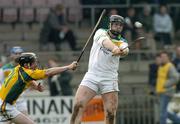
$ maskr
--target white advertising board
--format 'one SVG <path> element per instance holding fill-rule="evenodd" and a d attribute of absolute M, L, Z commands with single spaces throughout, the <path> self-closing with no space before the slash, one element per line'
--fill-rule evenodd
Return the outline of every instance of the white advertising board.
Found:
<path fill-rule="evenodd" d="M 30 116 L 35 122 L 37 124 L 69 124 L 72 111 L 73 103 L 73 97 L 29 97 L 27 98 L 28 112 Z"/>

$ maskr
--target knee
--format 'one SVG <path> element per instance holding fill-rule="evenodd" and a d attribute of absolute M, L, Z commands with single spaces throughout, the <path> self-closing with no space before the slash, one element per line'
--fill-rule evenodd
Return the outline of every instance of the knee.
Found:
<path fill-rule="evenodd" d="M 83 107 L 84 109 L 82 102 L 79 102 L 75 103 L 75 104 L 73 108 L 73 111 L 71 119 L 71 124 L 75 124 L 74 123 L 80 113 L 83 112 Z"/>
<path fill-rule="evenodd" d="M 107 110 L 106 112 L 106 116 L 109 117 L 114 117 L 115 115 L 115 111 L 113 111 Z"/>
<path fill-rule="evenodd" d="M 76 102 L 74 106 L 74 112 L 78 112 L 82 110 L 84 107 L 83 102 L 79 101 L 80 102 Z"/>
<path fill-rule="evenodd" d="M 106 112 L 106 118 L 113 119 L 115 117 L 117 108 L 115 107 L 111 107 L 107 109 Z"/>

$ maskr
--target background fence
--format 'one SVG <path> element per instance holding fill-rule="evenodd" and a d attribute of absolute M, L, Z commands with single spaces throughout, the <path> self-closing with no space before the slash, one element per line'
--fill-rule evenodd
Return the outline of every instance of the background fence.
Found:
<path fill-rule="evenodd" d="M 117 120 L 116 124 L 157 124 L 158 116 L 158 103 L 156 97 L 145 95 L 128 95 L 124 96 L 120 96 L 119 105 L 119 107 L 117 115 Z"/>

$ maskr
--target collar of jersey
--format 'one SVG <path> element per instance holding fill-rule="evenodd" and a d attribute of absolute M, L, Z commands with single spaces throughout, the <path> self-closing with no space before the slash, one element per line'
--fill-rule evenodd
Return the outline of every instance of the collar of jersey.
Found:
<path fill-rule="evenodd" d="M 107 33 L 111 39 L 112 40 L 114 41 L 112 42 L 117 42 L 121 41 L 122 37 L 121 34 L 120 34 L 114 38 L 111 38 L 108 32 L 109 30 L 106 29 Z"/>

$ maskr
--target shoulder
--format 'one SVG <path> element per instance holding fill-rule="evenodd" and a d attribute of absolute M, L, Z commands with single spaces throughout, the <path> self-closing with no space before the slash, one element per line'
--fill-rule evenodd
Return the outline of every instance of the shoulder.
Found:
<path fill-rule="evenodd" d="M 12 68 L 12 64 L 8 63 L 9 64 L 5 64 L 4 66 L 2 66 L 3 71 L 4 70 Z"/>
<path fill-rule="evenodd" d="M 171 16 L 168 14 L 167 14 L 166 18 L 170 20 L 172 20 Z"/>
<path fill-rule="evenodd" d="M 108 37 L 108 34 L 106 29 L 103 29 L 101 28 L 97 30 L 94 36 L 94 39 L 97 40 L 101 38 L 102 37 Z"/>
<path fill-rule="evenodd" d="M 174 64 L 170 62 L 166 64 L 169 66 L 174 66 Z"/>
<path fill-rule="evenodd" d="M 155 13 L 154 16 L 154 17 L 158 17 L 159 15 L 159 13 Z"/>
<path fill-rule="evenodd" d="M 170 73 L 177 72 L 178 73 L 173 63 L 170 63 L 169 65 L 169 69 Z"/>
<path fill-rule="evenodd" d="M 38 77 L 41 75 L 44 75 L 46 71 L 46 69 L 34 69 L 36 70 L 32 70 L 30 71 Z"/>
<path fill-rule="evenodd" d="M 22 72 L 28 74 L 28 75 L 32 73 L 33 71 L 34 70 L 30 69 L 20 66 L 15 67 L 21 71 L 19 72 Z"/>
<path fill-rule="evenodd" d="M 168 67 L 168 69 L 175 68 L 174 64 L 170 62 L 166 64 L 166 67 Z"/>
<path fill-rule="evenodd" d="M 35 69 L 36 70 L 29 69 L 22 67 L 22 69 L 20 71 L 23 75 L 27 77 L 28 76 L 30 78 L 35 79 L 42 75 L 44 75 L 45 72 L 43 70 Z"/>
<path fill-rule="evenodd" d="M 42 71 L 46 71 L 46 69 L 34 69 L 36 70 L 32 70 L 37 72 Z"/>
<path fill-rule="evenodd" d="M 158 13 L 157 13 L 153 15 L 153 18 L 156 20 L 161 17 L 159 15 Z"/>
<path fill-rule="evenodd" d="M 106 34 L 107 32 L 107 30 L 102 28 L 101 28 L 97 30 L 95 34 L 97 35 L 97 34 L 101 35 L 99 34 Z"/>

